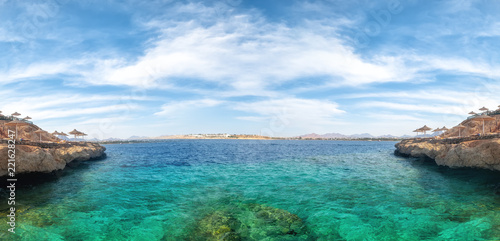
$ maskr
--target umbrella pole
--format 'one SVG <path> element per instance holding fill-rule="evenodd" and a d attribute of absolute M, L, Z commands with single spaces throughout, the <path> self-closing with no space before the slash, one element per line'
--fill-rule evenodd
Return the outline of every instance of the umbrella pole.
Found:
<path fill-rule="evenodd" d="M 484 118 L 483 120 L 483 136 L 485 135 L 485 131 L 484 122 Z"/>

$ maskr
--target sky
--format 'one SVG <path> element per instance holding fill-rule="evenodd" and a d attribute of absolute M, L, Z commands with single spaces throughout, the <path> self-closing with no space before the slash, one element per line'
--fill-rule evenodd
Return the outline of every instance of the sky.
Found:
<path fill-rule="evenodd" d="M 49 131 L 70 131 L 76 128 L 97 139 L 201 133 L 260 134 L 270 136 L 294 136 L 311 133 L 373 134 L 412 135 L 414 129 L 427 125 L 433 128 L 455 126 L 467 117 L 467 113 L 484 107 L 497 110 L 500 99 L 500 2 L 472 0 L 393 0 L 383 1 L 353 0 L 231 0 L 193 1 L 158 0 L 146 1 L 120 0 L 49 0 L 27 1 L 0 0 L 0 110 L 5 114 L 16 112 L 32 117 L 35 124 Z"/>

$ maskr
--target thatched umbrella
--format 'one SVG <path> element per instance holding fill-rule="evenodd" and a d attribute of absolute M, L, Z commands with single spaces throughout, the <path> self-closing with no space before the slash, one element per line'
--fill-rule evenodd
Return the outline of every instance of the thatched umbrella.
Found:
<path fill-rule="evenodd" d="M 16 118 L 18 118 L 16 117 L 21 115 L 21 114 L 17 112 L 14 113 L 10 115 L 14 117 Z"/>
<path fill-rule="evenodd" d="M 61 138 L 61 136 L 67 136 L 69 135 L 63 132 L 59 132 L 61 133 L 58 133 L 58 137 Z"/>
<path fill-rule="evenodd" d="M 481 115 L 479 116 L 478 116 L 472 119 L 472 120 L 477 121 L 482 121 L 483 125 L 483 136 L 485 133 L 485 126 L 484 128 L 485 121 L 491 121 L 496 119 L 493 117 L 491 117 L 487 115 Z"/>
<path fill-rule="evenodd" d="M 459 130 L 459 137 L 461 137 L 461 130 L 467 128 L 461 124 L 458 125 L 454 128 L 458 128 Z"/>
<path fill-rule="evenodd" d="M 441 128 L 439 129 L 443 132 L 439 135 L 444 135 L 446 131 L 450 130 L 444 126 Z"/>
<path fill-rule="evenodd" d="M 420 129 L 417 129 L 412 132 L 416 132 L 418 137 L 418 133 L 422 132 Z"/>
<path fill-rule="evenodd" d="M 24 118 L 22 119 L 24 120 L 28 120 L 33 119 L 31 117 L 27 116 Z"/>
<path fill-rule="evenodd" d="M 15 126 L 15 131 L 16 129 L 15 135 L 16 133 L 16 139 L 18 135 L 17 134 L 17 126 L 21 126 L 28 125 L 28 123 L 21 121 L 17 120 L 13 120 L 13 121 L 6 123 L 5 122 L 5 126 Z"/>
<path fill-rule="evenodd" d="M 489 109 L 483 106 L 483 107 L 479 109 L 480 111 L 487 112 L 489 111 Z"/>
<path fill-rule="evenodd" d="M 472 115 L 476 115 L 478 114 L 473 111 L 472 111 L 467 114 Z"/>
<path fill-rule="evenodd" d="M 76 140 L 78 134 L 79 136 L 81 132 L 80 132 L 75 129 L 73 131 L 69 132 L 69 134 L 74 135 L 74 136 Z"/>
<path fill-rule="evenodd" d="M 42 133 L 46 133 L 47 132 L 41 129 L 38 130 L 36 130 L 35 133 L 37 133 L 39 135 L 40 141 L 41 143 L 42 141 Z"/>
<path fill-rule="evenodd" d="M 441 132 L 443 130 L 441 128 L 437 128 L 432 131 L 434 133 Z M 440 134 L 442 133 L 438 133 Z"/>
<path fill-rule="evenodd" d="M 425 125 L 421 128 L 419 129 L 424 132 L 424 135 L 427 133 L 425 132 L 433 129 Z"/>
<path fill-rule="evenodd" d="M 55 132 L 51 133 L 53 136 L 59 138 L 59 136 L 62 134 L 57 131 L 53 131 Z"/>

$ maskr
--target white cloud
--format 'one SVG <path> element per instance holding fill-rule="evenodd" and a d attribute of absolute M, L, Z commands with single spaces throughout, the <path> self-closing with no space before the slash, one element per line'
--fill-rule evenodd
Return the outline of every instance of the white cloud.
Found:
<path fill-rule="evenodd" d="M 162 116 L 176 114 L 185 111 L 189 109 L 193 109 L 207 107 L 213 107 L 221 104 L 225 102 L 217 100 L 211 99 L 202 99 L 200 100 L 178 101 L 171 102 L 163 105 L 160 112 L 157 112 L 153 115 Z"/>
<path fill-rule="evenodd" d="M 251 91 L 255 94 L 269 86 L 306 77 L 329 76 L 335 84 L 350 85 L 358 85 L 378 82 L 405 81 L 409 78 L 406 72 L 401 71 L 402 62 L 399 58 L 379 56 L 371 60 L 367 60 L 358 55 L 338 37 L 335 28 L 323 25 L 319 22 L 308 22 L 306 27 L 290 28 L 282 24 L 274 23 L 266 23 L 264 19 L 247 15 L 235 15 L 209 26 L 201 24 L 202 20 L 192 20 L 188 22 L 172 22 L 159 24 L 157 20 L 145 25 L 158 27 L 161 34 L 157 40 L 152 40 L 151 45 L 137 61 L 129 62 L 122 60 L 107 60 L 100 62 L 93 73 L 86 75 L 86 81 L 92 84 L 128 85 L 154 87 L 161 83 L 167 83 L 170 78 L 192 78 L 219 83 L 230 86 L 237 90 Z"/>
<path fill-rule="evenodd" d="M 417 113 L 425 113 L 446 114 L 464 116 L 471 110 L 476 109 L 470 106 L 461 105 L 463 106 L 450 104 L 446 105 L 429 103 L 429 102 L 421 104 L 413 104 L 399 103 L 379 101 L 373 101 L 371 102 L 365 102 L 357 105 L 358 107 L 365 108 L 370 108 L 387 109 L 401 111 L 413 111 Z"/>
<path fill-rule="evenodd" d="M 257 114 L 259 116 L 243 116 L 237 118 L 243 120 L 258 121 L 278 119 L 287 126 L 294 127 L 298 127 L 307 129 L 307 126 L 322 125 L 328 125 L 336 123 L 338 117 L 345 113 L 343 110 L 340 110 L 338 104 L 328 101 L 293 98 L 287 98 L 283 99 L 277 99 L 245 103 L 234 103 L 232 108 L 245 112 Z"/>

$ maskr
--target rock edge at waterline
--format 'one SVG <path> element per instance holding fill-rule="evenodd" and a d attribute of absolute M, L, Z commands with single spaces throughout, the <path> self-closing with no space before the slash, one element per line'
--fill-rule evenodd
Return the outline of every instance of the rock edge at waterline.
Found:
<path fill-rule="evenodd" d="M 54 144 L 53 146 L 47 147 L 32 145 L 16 145 L 15 170 L 16 175 L 20 174 L 39 173 L 49 173 L 64 169 L 69 164 L 73 162 L 85 161 L 95 159 L 100 159 L 106 156 L 105 152 L 106 148 L 96 143 L 84 142 L 74 144 Z M 0 177 L 8 175 L 8 148 L 7 144 L 0 144 Z"/>
<path fill-rule="evenodd" d="M 500 139 L 496 138 L 497 139 L 476 140 L 466 141 L 458 143 L 448 143 L 444 141 L 439 141 L 416 139 L 403 140 L 395 145 L 396 149 L 395 154 L 401 156 L 433 159 L 438 165 L 454 168 L 466 167 L 486 169 L 500 171 Z"/>

